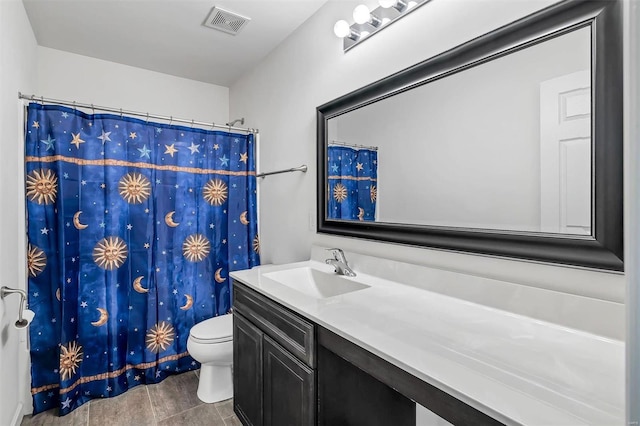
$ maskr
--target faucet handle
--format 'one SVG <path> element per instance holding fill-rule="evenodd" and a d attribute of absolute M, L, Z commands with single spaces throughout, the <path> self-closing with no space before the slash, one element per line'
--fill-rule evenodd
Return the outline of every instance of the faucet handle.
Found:
<path fill-rule="evenodd" d="M 339 248 L 329 248 L 325 250 L 332 252 L 333 255 L 335 260 L 341 261 L 346 263 L 346 259 L 343 250 Z"/>

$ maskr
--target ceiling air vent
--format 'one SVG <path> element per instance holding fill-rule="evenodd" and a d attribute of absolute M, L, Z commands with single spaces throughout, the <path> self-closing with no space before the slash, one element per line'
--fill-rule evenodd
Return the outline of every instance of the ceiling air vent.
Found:
<path fill-rule="evenodd" d="M 217 6 L 212 9 L 204 24 L 207 27 L 222 31 L 229 34 L 236 35 L 252 19 L 221 8 Z"/>

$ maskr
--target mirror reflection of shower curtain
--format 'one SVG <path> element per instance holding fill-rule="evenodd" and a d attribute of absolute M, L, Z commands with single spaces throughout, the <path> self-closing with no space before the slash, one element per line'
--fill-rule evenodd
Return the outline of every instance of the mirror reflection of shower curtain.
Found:
<path fill-rule="evenodd" d="M 375 148 L 354 147 L 338 145 L 328 145 L 328 198 L 327 218 L 334 219 L 369 221 L 375 221 L 376 215 L 377 189 L 377 178 L 378 154 Z"/>

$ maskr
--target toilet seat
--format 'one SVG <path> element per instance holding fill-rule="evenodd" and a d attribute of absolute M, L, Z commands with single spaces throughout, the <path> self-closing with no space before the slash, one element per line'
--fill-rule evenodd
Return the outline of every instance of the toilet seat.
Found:
<path fill-rule="evenodd" d="M 190 331 L 190 338 L 195 342 L 205 344 L 211 344 L 227 342 L 232 340 L 233 334 L 233 315 L 221 315 L 203 321 L 193 326 Z"/>

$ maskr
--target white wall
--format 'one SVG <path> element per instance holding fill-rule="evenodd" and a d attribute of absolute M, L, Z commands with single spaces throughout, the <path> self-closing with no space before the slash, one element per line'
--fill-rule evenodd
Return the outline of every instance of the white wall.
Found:
<path fill-rule="evenodd" d="M 640 186 L 638 182 L 640 178 L 640 118 L 640 59 L 640 3 L 637 1 L 625 2 L 626 17 L 625 24 L 625 111 L 625 133 L 626 137 L 625 152 L 625 176 L 626 181 L 625 192 L 628 201 L 625 205 L 625 214 L 627 226 L 625 237 L 625 255 L 628 281 L 627 292 L 627 339 L 626 343 L 627 355 L 626 363 L 627 371 L 627 397 L 626 404 L 628 425 L 638 425 L 640 421 L 640 264 L 638 258 L 640 254 Z"/>
<path fill-rule="evenodd" d="M 339 116 L 329 121 L 337 121 L 337 134 L 329 132 L 329 138 L 347 142 L 378 147 L 378 220 L 387 222 L 533 231 L 541 231 L 540 82 L 590 68 L 591 58 L 591 39 L 589 29 L 583 28 L 420 87 Z"/>
<path fill-rule="evenodd" d="M 230 111 L 232 116 L 245 116 L 249 126 L 259 128 L 261 133 L 260 167 L 263 171 L 291 167 L 305 162 L 309 167 L 308 174 L 285 174 L 268 177 L 260 182 L 260 214 L 262 258 L 263 263 L 284 263 L 308 258 L 312 243 L 413 263 L 469 273 L 519 283 L 523 291 L 528 287 L 548 289 L 529 312 L 532 316 L 547 317 L 550 310 L 558 310 L 554 295 L 565 293 L 579 296 L 572 299 L 576 309 L 559 314 L 576 316 L 570 322 L 580 324 L 581 315 L 601 318 L 598 333 L 624 339 L 624 306 L 625 280 L 623 275 L 588 271 L 571 268 L 426 249 L 318 234 L 314 230 L 316 182 L 315 110 L 317 106 L 455 46 L 553 3 L 553 0 L 527 1 L 479 0 L 435 0 L 346 53 L 342 52 L 342 42 L 333 35 L 332 28 L 337 19 L 349 19 L 357 1 L 330 1 L 269 55 L 253 70 L 230 88 Z M 588 304 L 594 300 L 602 303 Z"/>
<path fill-rule="evenodd" d="M 25 289 L 25 238 L 23 178 L 22 108 L 17 96 L 18 91 L 34 91 L 36 81 L 36 42 L 22 3 L 18 0 L 1 0 L 0 5 L 0 138 L 2 145 L 0 156 L 0 199 L 3 206 L 0 210 L 0 285 Z M 13 295 L 0 302 L 0 425 L 9 425 L 20 422 L 23 397 L 27 397 L 30 385 L 27 366 L 28 354 L 26 350 L 26 332 L 14 329 L 13 325 L 17 318 L 19 296 Z"/>
<path fill-rule="evenodd" d="M 38 51 L 38 95 L 51 98 L 125 109 L 200 121 L 223 124 L 229 121 L 229 88 L 173 76 L 53 49 L 39 46 Z"/>

